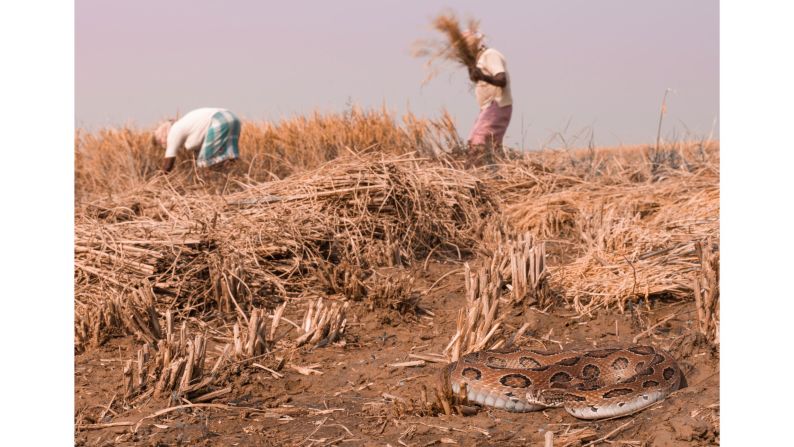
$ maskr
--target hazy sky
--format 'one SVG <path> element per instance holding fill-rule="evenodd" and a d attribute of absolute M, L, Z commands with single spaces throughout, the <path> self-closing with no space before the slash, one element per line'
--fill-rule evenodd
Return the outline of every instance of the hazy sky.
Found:
<path fill-rule="evenodd" d="M 450 65 L 428 84 L 421 85 L 427 73 L 424 61 L 410 56 L 414 41 L 436 36 L 429 24 L 433 16 L 448 7 L 460 16 L 479 18 L 489 45 L 506 55 L 515 105 L 505 143 L 530 149 L 540 148 L 559 132 L 576 145 L 585 145 L 592 129 L 597 146 L 654 142 L 661 100 L 666 88 L 671 88 L 662 136 L 669 138 L 719 136 L 719 4 L 717 0 L 669 0 L 653 2 L 630 0 L 458 1 L 404 0 L 267 1 L 145 0 L 128 1 L 80 0 L 75 1 L 75 82 L 76 126 L 89 129 L 126 124 L 146 128 L 166 116 L 204 106 L 226 107 L 245 119 L 272 121 L 310 112 L 342 112 L 352 103 L 368 108 L 384 106 L 398 114 L 409 110 L 422 117 L 438 117 L 443 107 L 452 112 L 462 136 L 467 136 L 478 110 L 465 70 Z"/>

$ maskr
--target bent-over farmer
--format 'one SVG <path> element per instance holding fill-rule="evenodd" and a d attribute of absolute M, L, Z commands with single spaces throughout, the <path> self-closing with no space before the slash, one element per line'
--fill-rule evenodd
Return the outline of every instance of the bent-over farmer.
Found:
<path fill-rule="evenodd" d="M 236 160 L 239 156 L 238 142 L 241 128 L 240 120 L 230 111 L 220 108 L 199 108 L 189 112 L 177 120 L 167 120 L 159 125 L 154 134 L 154 139 L 161 147 L 165 147 L 165 155 L 162 167 L 163 171 L 168 172 L 173 169 L 178 149 L 197 150 L 196 163 L 198 167 L 208 167 L 229 160 Z"/>
<path fill-rule="evenodd" d="M 476 66 L 468 70 L 471 81 L 476 82 L 475 91 L 476 99 L 481 110 L 468 138 L 470 150 L 481 152 L 485 159 L 490 162 L 494 151 L 501 149 L 502 144 L 512 113 L 512 101 L 510 81 L 505 58 L 500 52 L 485 45 L 483 34 L 466 32 L 465 37 L 479 44 Z"/>

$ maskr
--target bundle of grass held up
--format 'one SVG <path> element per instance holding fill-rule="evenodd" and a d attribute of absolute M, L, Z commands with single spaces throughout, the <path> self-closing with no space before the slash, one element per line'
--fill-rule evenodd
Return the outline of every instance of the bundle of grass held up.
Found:
<path fill-rule="evenodd" d="M 432 27 L 443 35 L 443 39 L 439 40 L 435 39 L 418 41 L 414 53 L 415 57 L 429 57 L 427 64 L 431 71 L 426 80 L 432 78 L 436 73 L 432 66 L 438 62 L 451 62 L 459 64 L 468 69 L 476 66 L 477 55 L 482 39 L 475 37 L 479 28 L 479 21 L 470 18 L 467 31 L 471 33 L 472 37 L 467 39 L 456 16 L 451 12 L 444 12 L 432 20 Z"/>

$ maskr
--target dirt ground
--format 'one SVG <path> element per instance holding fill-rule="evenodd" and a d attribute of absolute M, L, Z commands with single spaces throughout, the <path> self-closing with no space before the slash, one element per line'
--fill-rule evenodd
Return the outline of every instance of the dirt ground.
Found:
<path fill-rule="evenodd" d="M 246 368 L 228 379 L 233 391 L 209 403 L 158 413 L 170 404 L 154 400 L 130 409 L 123 400 L 123 364 L 140 346 L 132 337 L 114 338 L 101 347 L 75 356 L 75 445 L 210 445 L 379 446 L 480 445 L 542 445 L 547 432 L 554 432 L 554 446 L 577 445 L 694 446 L 719 445 L 719 352 L 697 334 L 694 303 L 660 299 L 632 304 L 624 313 L 600 310 L 592 316 L 576 318 L 576 313 L 562 302 L 545 312 L 532 308 L 513 308 L 505 324 L 513 331 L 528 321 L 532 327 L 517 343 L 527 347 L 559 348 L 626 344 L 658 322 L 671 317 L 639 340 L 669 350 L 678 360 L 689 384 L 662 402 L 633 415 L 605 421 L 580 421 L 559 408 L 525 414 L 479 408 L 475 415 L 430 415 L 419 404 L 423 386 L 432 391 L 441 363 L 410 367 L 394 367 L 389 365 L 410 360 L 409 354 L 440 353 L 454 333 L 457 314 L 465 301 L 462 261 L 439 261 L 413 267 L 418 289 L 428 291 L 419 304 L 433 314 L 418 316 L 385 309 L 370 310 L 365 302 L 352 302 L 345 341 L 327 347 L 296 349 L 289 363 L 316 367 L 321 373 L 307 376 L 283 367 L 280 379 L 261 368 Z M 272 369 L 278 367 L 275 359 L 264 357 L 259 364 Z"/>

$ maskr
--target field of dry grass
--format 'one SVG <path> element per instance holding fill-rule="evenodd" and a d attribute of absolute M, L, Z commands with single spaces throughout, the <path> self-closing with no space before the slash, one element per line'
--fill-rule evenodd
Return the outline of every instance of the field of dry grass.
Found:
<path fill-rule="evenodd" d="M 181 154 L 176 171 L 167 177 L 156 173 L 162 157 L 146 130 L 118 129 L 76 134 L 75 155 L 75 442 L 80 445 L 119 443 L 155 445 L 396 445 L 542 443 L 546 432 L 554 433 L 554 445 L 597 445 L 620 440 L 629 445 L 711 445 L 719 442 L 719 142 L 671 143 L 659 148 L 632 147 L 522 153 L 506 150 L 495 167 L 469 168 L 453 121 L 444 114 L 437 121 L 356 109 L 344 114 L 297 118 L 276 124 L 245 122 L 241 139 L 242 159 L 224 170 L 197 171 L 188 154 Z M 664 347 L 678 357 L 690 385 L 651 409 L 623 419 L 584 423 L 558 410 L 524 415 L 487 410 L 465 415 L 436 389 L 435 369 L 464 353 L 511 343 L 548 348 L 641 341 Z"/>
<path fill-rule="evenodd" d="M 318 167 L 327 161 L 358 151 L 369 151 L 397 155 L 416 152 L 421 155 L 436 154 L 446 148 L 461 145 L 450 116 L 445 113 L 435 120 L 420 119 L 410 114 L 398 118 L 385 110 L 362 110 L 355 107 L 345 113 L 324 115 L 301 116 L 274 124 L 265 122 L 243 122 L 240 143 L 243 153 L 240 161 L 227 171 L 235 181 L 258 182 L 282 178 L 296 172 Z M 161 165 L 162 151 L 153 144 L 151 131 L 126 128 L 116 129 L 111 128 L 89 133 L 77 129 L 75 146 L 75 192 L 78 200 L 137 189 L 152 179 Z M 205 184 L 195 171 L 189 154 L 179 153 L 178 158 L 181 168 L 175 177 L 180 185 L 188 187 Z"/>

